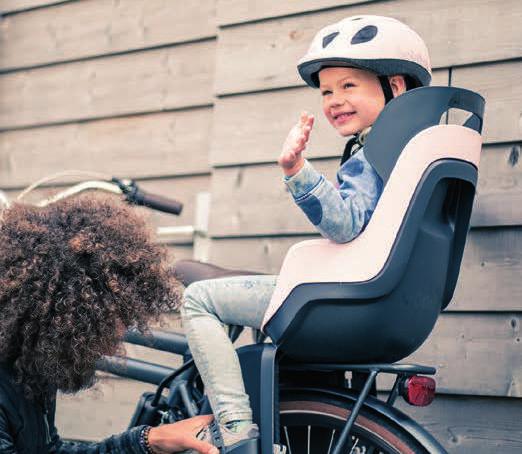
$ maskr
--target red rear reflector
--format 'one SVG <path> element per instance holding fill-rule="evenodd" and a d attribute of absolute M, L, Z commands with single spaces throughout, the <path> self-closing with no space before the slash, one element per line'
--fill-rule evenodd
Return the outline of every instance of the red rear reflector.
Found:
<path fill-rule="evenodd" d="M 413 376 L 406 380 L 402 395 L 409 404 L 416 406 L 427 406 L 434 400 L 436 387 L 436 383 L 433 378 L 422 376 Z"/>

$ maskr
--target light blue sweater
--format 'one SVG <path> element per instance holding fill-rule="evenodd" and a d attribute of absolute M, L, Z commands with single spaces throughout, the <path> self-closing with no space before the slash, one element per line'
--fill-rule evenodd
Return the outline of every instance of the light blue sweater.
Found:
<path fill-rule="evenodd" d="M 367 160 L 362 147 L 338 169 L 337 176 L 338 188 L 333 185 L 306 160 L 302 169 L 296 174 L 291 177 L 285 177 L 284 180 L 298 205 L 321 234 L 326 238 L 338 243 L 343 243 L 351 241 L 363 231 L 374 211 L 383 189 L 382 180 Z"/>

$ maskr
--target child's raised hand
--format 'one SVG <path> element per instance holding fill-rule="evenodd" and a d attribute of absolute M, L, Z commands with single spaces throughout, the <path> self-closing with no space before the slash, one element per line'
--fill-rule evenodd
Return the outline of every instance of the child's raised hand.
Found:
<path fill-rule="evenodd" d="M 278 163 L 282 168 L 286 176 L 291 176 L 297 173 L 304 165 L 304 159 L 302 155 L 310 136 L 314 121 L 314 116 L 303 111 L 297 124 L 292 127 L 284 143 L 282 151 L 278 159 Z"/>

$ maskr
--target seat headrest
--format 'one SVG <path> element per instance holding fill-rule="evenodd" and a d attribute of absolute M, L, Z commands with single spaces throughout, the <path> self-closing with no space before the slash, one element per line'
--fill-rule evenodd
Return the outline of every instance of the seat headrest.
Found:
<path fill-rule="evenodd" d="M 473 115 L 462 125 L 481 133 L 482 129 L 485 100 L 482 96 L 472 91 L 455 87 L 423 87 L 408 91 L 389 102 L 385 107 L 375 122 L 365 142 L 364 152 L 367 159 L 382 179 L 384 184 L 387 182 L 400 154 L 408 142 L 421 131 L 428 128 L 439 124 L 443 113 L 452 108 L 458 108 L 469 112 Z"/>

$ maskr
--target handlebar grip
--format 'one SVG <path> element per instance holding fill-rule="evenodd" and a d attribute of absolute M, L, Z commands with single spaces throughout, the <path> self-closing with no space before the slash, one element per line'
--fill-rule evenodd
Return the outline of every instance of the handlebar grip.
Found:
<path fill-rule="evenodd" d="M 174 199 L 170 199 L 166 197 L 144 192 L 140 189 L 133 195 L 132 200 L 135 204 L 145 206 L 157 210 L 171 214 L 178 215 L 182 212 L 183 207 L 182 203 Z"/>

